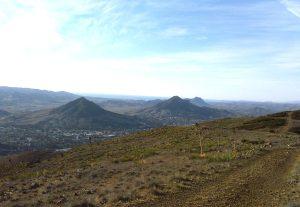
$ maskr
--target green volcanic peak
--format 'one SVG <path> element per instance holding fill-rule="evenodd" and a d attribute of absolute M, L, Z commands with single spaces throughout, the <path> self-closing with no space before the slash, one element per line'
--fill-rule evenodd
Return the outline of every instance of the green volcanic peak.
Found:
<path fill-rule="evenodd" d="M 128 129 L 130 130 L 150 128 L 152 125 L 145 121 L 133 116 L 122 115 L 105 110 L 96 104 L 84 98 L 80 98 L 57 108 L 50 110 L 43 110 L 29 113 L 18 116 L 10 117 L 7 119 L 0 122 L 5 125 L 24 126 L 30 126 L 38 128 L 49 129 L 74 129 L 103 130 L 101 129 L 118 130 Z"/>
<path fill-rule="evenodd" d="M 205 106 L 209 106 L 209 104 L 205 102 L 202 98 L 198 97 L 194 97 L 196 98 L 190 99 L 190 102 L 195 105 L 200 107 Z"/>
<path fill-rule="evenodd" d="M 187 107 L 191 106 L 189 102 L 189 101 L 181 99 L 180 97 L 176 96 L 173 97 L 163 102 L 159 103 L 152 108 L 161 109 L 166 109 L 174 111 L 177 110 L 181 111 L 186 109 Z M 182 107 L 184 108 L 181 108 Z"/>
<path fill-rule="evenodd" d="M 10 113 L 4 110 L 0 110 L 0 118 L 5 117 L 10 115 Z"/>
<path fill-rule="evenodd" d="M 199 107 L 193 104 L 188 100 L 185 100 L 177 96 L 175 96 L 167 100 L 157 104 L 152 107 L 144 109 L 145 110 L 140 111 L 139 115 L 144 117 L 148 117 L 150 119 L 154 119 L 158 120 L 164 124 L 171 125 L 182 125 L 180 124 L 187 125 L 192 124 L 201 121 L 208 120 L 233 116 L 233 114 L 225 110 L 216 109 L 207 107 Z"/>
<path fill-rule="evenodd" d="M 91 117 L 100 116 L 108 112 L 106 111 L 99 106 L 93 102 L 90 101 L 83 97 L 73 101 L 54 110 L 53 113 L 61 114 L 67 116 L 80 117 L 78 118 L 87 117 Z"/>
<path fill-rule="evenodd" d="M 105 110 L 96 104 L 84 98 L 79 98 L 69 103 L 51 111 L 48 117 L 43 121 L 39 123 L 42 127 L 47 128 L 58 128 L 81 129 L 133 129 L 148 128 L 149 126 L 141 120 L 135 117 L 124 115 L 119 114 L 108 111 Z"/>

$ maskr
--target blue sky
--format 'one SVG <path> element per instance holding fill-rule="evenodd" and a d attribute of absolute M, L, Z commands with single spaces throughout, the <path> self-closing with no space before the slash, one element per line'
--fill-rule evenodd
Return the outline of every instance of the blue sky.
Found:
<path fill-rule="evenodd" d="M 1 74 L 0 85 L 28 87 L 55 90 L 64 90 L 73 92 L 160 96 L 179 95 L 185 97 L 199 96 L 211 99 L 276 101 L 289 101 L 300 100 L 300 0 L 189 0 L 183 1 L 177 0 L 24 0 L 0 0 L 0 70 Z"/>

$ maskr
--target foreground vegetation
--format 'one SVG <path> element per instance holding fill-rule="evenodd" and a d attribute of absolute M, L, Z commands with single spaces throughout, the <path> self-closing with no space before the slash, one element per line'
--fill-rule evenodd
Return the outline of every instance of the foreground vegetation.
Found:
<path fill-rule="evenodd" d="M 247 119 L 225 119 L 187 127 L 167 127 L 138 133 L 116 139 L 80 146 L 62 154 L 42 153 L 31 153 L 2 159 L 0 163 L 0 206 L 55 206 L 59 205 L 68 206 L 81 206 L 85 203 L 97 206 L 122 206 L 139 205 L 147 201 L 154 200 L 167 195 L 200 186 L 215 179 L 224 173 L 240 166 L 252 159 L 277 148 L 290 148 L 299 144 L 299 135 L 292 133 L 283 130 L 287 123 L 282 123 L 282 129 L 274 127 L 269 128 L 269 121 L 266 126 L 253 129 L 248 127 L 252 124 L 257 124 L 261 126 L 260 122 Z"/>

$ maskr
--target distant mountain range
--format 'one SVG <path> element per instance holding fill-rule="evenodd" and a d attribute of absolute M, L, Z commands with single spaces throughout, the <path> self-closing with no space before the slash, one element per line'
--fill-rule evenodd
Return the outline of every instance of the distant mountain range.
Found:
<path fill-rule="evenodd" d="M 93 130 L 100 129 L 113 130 L 136 129 L 142 129 L 149 128 L 153 126 L 150 122 L 146 122 L 136 117 L 123 115 L 107 111 L 102 108 L 98 105 L 84 98 L 79 98 L 69 103 L 57 108 L 50 110 L 42 110 L 9 117 L 1 121 L 2 125 L 6 125 L 34 127 L 39 128 L 48 129 L 46 128 L 53 129 L 53 128 L 60 129 L 82 129 Z"/>
<path fill-rule="evenodd" d="M 175 96 L 168 100 L 164 101 L 158 100 L 144 102 L 144 107 L 149 106 L 132 115 L 127 115 L 115 113 L 104 109 L 98 105 L 84 98 L 77 99 L 59 107 L 52 109 L 45 109 L 36 111 L 13 115 L 3 119 L 0 122 L 1 125 L 8 126 L 31 127 L 45 129 L 72 129 L 101 130 L 105 129 L 114 130 L 131 130 L 152 128 L 164 125 L 188 125 L 207 120 L 209 120 L 233 116 L 235 115 L 225 110 L 210 108 L 205 106 L 199 107 L 192 103 L 188 100 L 184 100 L 177 96 Z M 118 102 L 111 101 L 111 103 L 117 104 Z M 133 103 L 136 104 L 137 100 Z"/>
<path fill-rule="evenodd" d="M 234 114 L 228 111 L 219 109 L 210 108 L 205 106 L 199 107 L 193 104 L 188 100 L 184 100 L 177 96 L 175 96 L 167 100 L 159 103 L 149 108 L 144 109 L 138 112 L 137 115 L 144 118 L 157 121 L 163 124 L 170 125 L 188 125 L 193 124 L 197 122 L 214 119 L 227 117 L 234 116 Z"/>
<path fill-rule="evenodd" d="M 58 107 L 81 97 L 78 95 L 66 92 L 58 92 L 26 88 L 4 87 L 0 87 L 0 109 L 14 114 L 47 109 L 52 109 Z M 300 103 L 282 103 L 262 102 L 240 101 L 224 101 L 204 100 L 198 96 L 192 99 L 186 99 L 196 106 L 214 108 L 224 110 L 242 116 L 253 116 L 253 117 L 276 113 L 278 112 L 296 110 L 300 109 Z M 162 99 L 152 100 L 147 99 L 143 100 L 129 99 L 125 99 L 118 97 L 114 98 L 102 97 L 85 97 L 89 100 L 99 105 L 105 110 L 121 114 L 130 115 L 134 115 L 141 111 L 154 106 L 155 105 L 166 100 Z"/>
<path fill-rule="evenodd" d="M 81 97 L 81 96 L 74 94 L 66 92 L 56 92 L 52 91 L 35 89 L 25 88 L 10 87 L 0 86 L 0 109 L 14 113 L 19 113 L 31 111 L 36 111 L 44 109 L 48 109 L 58 107 Z M 87 99 L 99 105 L 106 110 L 111 111 L 117 113 L 126 114 L 130 114 L 139 110 L 152 106 L 162 100 L 140 100 L 112 98 L 102 97 L 98 97 L 88 96 Z"/>
<path fill-rule="evenodd" d="M 47 108 L 56 107 L 76 99 L 76 98 L 80 97 L 71 93 L 65 92 L 56 92 L 44 90 L 32 89 L 26 88 L 4 87 L 0 87 L 0 108 L 4 110 L 14 112 L 29 111 L 33 111 L 42 109 Z"/>
<path fill-rule="evenodd" d="M 264 102 L 242 101 L 219 101 L 207 100 L 206 102 L 212 107 L 216 108 L 223 109 L 233 112 L 241 116 L 250 116 L 254 117 L 261 116 L 269 114 L 272 114 L 285 111 L 292 111 L 299 110 L 300 108 L 300 104 L 294 103 L 284 103 Z"/>

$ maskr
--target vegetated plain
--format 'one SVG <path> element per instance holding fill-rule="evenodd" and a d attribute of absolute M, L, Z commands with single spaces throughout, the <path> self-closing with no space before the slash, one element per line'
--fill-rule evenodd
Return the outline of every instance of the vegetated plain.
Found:
<path fill-rule="evenodd" d="M 151 206 L 276 206 L 292 204 L 297 202 L 297 185 L 299 181 L 299 165 L 298 161 L 300 137 L 297 133 L 299 128 L 299 112 L 286 112 L 255 119 L 245 118 L 225 119 L 183 127 L 165 127 L 141 132 L 111 140 L 80 146 L 64 153 L 39 152 L 4 158 L 1 160 L 0 173 L 0 205 L 5 206 Z"/>

